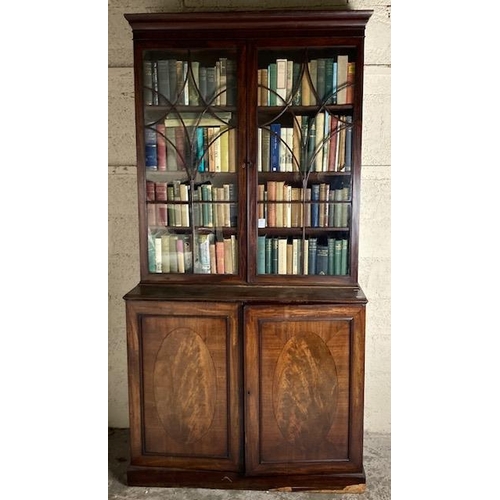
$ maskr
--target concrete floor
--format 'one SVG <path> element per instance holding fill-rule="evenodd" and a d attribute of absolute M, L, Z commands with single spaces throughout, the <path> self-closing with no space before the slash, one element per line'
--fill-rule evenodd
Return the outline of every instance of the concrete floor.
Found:
<path fill-rule="evenodd" d="M 109 453 L 108 498 L 110 499 L 187 500 L 323 500 L 331 499 L 338 500 L 390 500 L 390 434 L 366 433 L 365 438 L 365 451 L 364 462 L 367 479 L 366 491 L 361 494 L 343 494 L 295 492 L 291 493 L 277 492 L 176 488 L 128 487 L 126 483 L 126 470 L 128 463 L 128 456 L 129 436 L 128 429 L 109 429 Z"/>

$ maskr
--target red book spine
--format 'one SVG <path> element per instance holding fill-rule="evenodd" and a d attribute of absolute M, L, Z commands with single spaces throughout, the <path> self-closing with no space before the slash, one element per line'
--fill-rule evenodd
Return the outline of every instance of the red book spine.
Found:
<path fill-rule="evenodd" d="M 156 182 L 155 185 L 155 196 L 157 201 L 167 201 L 167 183 L 165 182 Z"/>
<path fill-rule="evenodd" d="M 146 201 L 155 201 L 155 183 L 152 181 L 146 181 Z"/>

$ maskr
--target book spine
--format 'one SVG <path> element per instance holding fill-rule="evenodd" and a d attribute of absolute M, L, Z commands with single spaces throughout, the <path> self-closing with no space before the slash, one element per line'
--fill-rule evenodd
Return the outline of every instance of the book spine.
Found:
<path fill-rule="evenodd" d="M 145 128 L 145 168 L 152 170 L 157 170 L 158 166 L 157 157 L 157 137 L 156 130 L 149 128 Z"/>
<path fill-rule="evenodd" d="M 157 171 L 167 171 L 166 148 L 166 141 L 165 137 L 166 131 L 164 123 L 157 123 L 156 126 L 157 150 Z"/>
<path fill-rule="evenodd" d="M 275 172 L 280 171 L 280 154 L 281 132 L 281 124 L 277 123 L 273 123 L 270 127 L 271 132 L 270 139 L 270 171 Z"/>
<path fill-rule="evenodd" d="M 266 236 L 258 236 L 257 247 L 257 274 L 266 274 Z"/>
<path fill-rule="evenodd" d="M 170 98 L 170 93 L 169 70 L 169 60 L 158 60 L 158 80 L 159 100 L 159 104 L 163 105 L 167 104 Z"/>
<path fill-rule="evenodd" d="M 152 61 L 146 60 L 143 63 L 143 91 L 144 105 L 148 106 L 153 104 L 153 70 Z"/>
<path fill-rule="evenodd" d="M 311 227 L 319 227 L 319 210 L 320 188 L 320 184 L 315 184 L 311 186 Z"/>

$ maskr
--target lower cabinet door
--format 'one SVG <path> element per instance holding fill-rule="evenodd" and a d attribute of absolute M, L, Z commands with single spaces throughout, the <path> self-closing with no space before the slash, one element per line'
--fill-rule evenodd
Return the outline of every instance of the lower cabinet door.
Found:
<path fill-rule="evenodd" d="M 365 310 L 363 305 L 329 306 L 279 305 L 275 306 L 249 306 L 245 308 L 245 381 L 246 473 L 251 475 L 268 474 L 362 473 L 364 357 L 364 336 Z"/>
<path fill-rule="evenodd" d="M 127 314 L 131 448 L 131 466 L 150 466 L 185 469 L 239 471 L 242 466 L 240 404 L 241 371 L 238 348 L 238 322 L 239 306 L 234 304 L 136 301 L 127 301 Z"/>

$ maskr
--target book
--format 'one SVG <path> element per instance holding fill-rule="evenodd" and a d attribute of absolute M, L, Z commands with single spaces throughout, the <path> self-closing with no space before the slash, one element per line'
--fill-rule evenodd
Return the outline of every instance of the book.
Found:
<path fill-rule="evenodd" d="M 152 170 L 157 170 L 158 165 L 157 156 L 157 134 L 155 128 L 145 127 L 145 168 Z"/>
<path fill-rule="evenodd" d="M 265 172 L 270 172 L 270 130 L 267 128 L 258 128 L 262 131 L 261 138 L 262 143 L 261 145 L 262 157 L 261 155 L 262 171 Z"/>
<path fill-rule="evenodd" d="M 315 275 L 316 273 L 317 246 L 317 238 L 309 238 L 308 243 L 308 272 L 307 274 L 311 275 Z"/>
<path fill-rule="evenodd" d="M 321 172 L 323 167 L 323 150 L 324 132 L 324 128 L 325 114 L 321 112 L 316 115 L 315 124 L 315 129 L 316 133 L 315 136 L 314 155 L 314 159 L 313 161 L 314 167 L 311 171 Z"/>
<path fill-rule="evenodd" d="M 155 236 L 151 231 L 148 231 L 148 270 L 151 274 L 156 272 L 156 263 L 155 248 L 156 250 Z"/>
<path fill-rule="evenodd" d="M 189 186 L 185 184 L 179 184 L 179 193 L 180 201 L 183 202 L 180 206 L 181 224 L 182 227 L 190 227 L 189 212 L 189 207 L 188 203 L 189 199 Z"/>
<path fill-rule="evenodd" d="M 287 274 L 287 238 L 278 238 L 278 274 Z"/>
<path fill-rule="evenodd" d="M 320 184 L 313 184 L 311 187 L 311 227 L 319 227 L 319 210 L 320 188 Z"/>
<path fill-rule="evenodd" d="M 224 249 L 224 241 L 222 240 L 217 240 L 215 243 L 215 256 L 217 264 L 217 274 L 225 274 L 224 258 L 225 254 Z"/>
<path fill-rule="evenodd" d="M 348 55 L 338 55 L 337 60 L 337 102 L 336 104 L 340 105 L 347 104 L 347 84 L 348 62 Z"/>
<path fill-rule="evenodd" d="M 276 106 L 277 102 L 277 95 L 276 91 L 277 87 L 277 71 L 276 62 L 268 64 L 268 77 L 269 99 L 269 106 Z"/>
<path fill-rule="evenodd" d="M 168 103 L 170 99 L 170 88 L 169 65 L 169 60 L 162 59 L 164 60 L 158 60 L 157 65 L 159 101 L 159 105 L 164 105 Z"/>
<path fill-rule="evenodd" d="M 188 93 L 189 105 L 196 106 L 200 104 L 199 89 L 199 77 L 200 63 L 197 61 L 192 61 L 188 69 Z"/>
<path fill-rule="evenodd" d="M 300 70 L 301 72 L 301 67 L 300 63 L 293 61 L 293 74 L 292 79 L 293 77 L 292 96 L 292 104 L 296 106 L 300 105 L 302 101 L 301 96 L 301 77 Z"/>
<path fill-rule="evenodd" d="M 335 247 L 335 238 L 331 237 L 327 238 L 328 257 L 327 274 L 330 275 L 334 275 L 334 269 Z"/>
<path fill-rule="evenodd" d="M 167 204 L 165 203 L 158 203 L 155 205 L 156 213 L 156 226 L 166 226 L 168 225 Z"/>
<path fill-rule="evenodd" d="M 272 123 L 270 126 L 270 171 L 275 172 L 280 171 L 280 165 L 281 131 L 281 123 Z"/>
<path fill-rule="evenodd" d="M 348 62 L 347 67 L 347 76 L 346 81 L 347 85 L 346 92 L 346 104 L 354 104 L 354 94 L 355 72 L 355 62 Z"/>
<path fill-rule="evenodd" d="M 330 118 L 329 153 L 327 171 L 336 171 L 337 151 L 338 124 L 338 117 L 332 115 Z"/>
<path fill-rule="evenodd" d="M 342 240 L 338 239 L 336 239 L 334 245 L 334 275 L 341 275 L 341 271 L 342 269 L 341 265 L 342 245 Z"/>
<path fill-rule="evenodd" d="M 285 181 L 276 181 L 276 198 L 275 196 L 276 202 L 276 227 L 285 227 L 284 224 L 284 191 Z"/>
<path fill-rule="evenodd" d="M 170 246 L 170 241 L 169 243 L 170 235 L 168 234 L 162 234 L 161 237 L 161 264 L 163 273 L 170 273 L 170 252 L 169 254 Z"/>
<path fill-rule="evenodd" d="M 199 71 L 199 86 L 200 98 L 203 103 L 207 103 L 207 68 L 203 66 L 200 66 Z"/>
<path fill-rule="evenodd" d="M 198 256 L 195 260 L 195 272 L 202 274 L 211 274 L 210 242 L 210 237 L 213 234 L 198 234 Z"/>
<path fill-rule="evenodd" d="M 309 65 L 306 63 L 304 63 L 301 84 L 301 105 L 306 106 L 311 105 L 311 98 L 312 94 L 310 77 L 309 70 Z"/>
<path fill-rule="evenodd" d="M 157 150 L 157 171 L 167 171 L 166 145 L 166 139 L 165 137 L 166 131 L 164 123 L 157 123 L 156 126 Z"/>
<path fill-rule="evenodd" d="M 321 103 L 323 101 L 325 97 L 326 77 L 326 60 L 323 58 L 317 58 L 317 77 L 316 86 L 317 94 Z"/>
<path fill-rule="evenodd" d="M 346 239 L 342 239 L 341 242 L 341 253 L 340 274 L 342 275 L 347 275 L 348 273 L 348 240 Z"/>
<path fill-rule="evenodd" d="M 237 91 L 237 74 L 236 61 L 232 59 L 228 58 L 226 64 L 226 75 L 227 91 L 226 89 L 227 97 L 227 104 L 232 106 L 236 105 Z"/>
<path fill-rule="evenodd" d="M 207 104 L 213 105 L 216 98 L 217 90 L 217 86 L 216 67 L 212 66 L 206 68 L 207 92 L 207 96 L 206 100 Z"/>
<path fill-rule="evenodd" d="M 276 208 L 276 196 L 277 190 L 276 181 L 267 181 L 267 196 L 268 200 L 267 219 L 267 227 L 277 227 Z"/>
<path fill-rule="evenodd" d="M 352 120 L 352 116 L 346 116 L 345 144 L 345 156 L 344 169 L 347 173 L 351 171 L 352 163 L 352 141 L 353 133 Z"/>
<path fill-rule="evenodd" d="M 317 245 L 316 271 L 315 275 L 328 275 L 328 245 Z"/>
<path fill-rule="evenodd" d="M 146 201 L 155 201 L 156 197 L 156 183 L 152 181 L 147 180 L 146 183 Z"/>
<path fill-rule="evenodd" d="M 275 64 L 276 68 L 276 104 L 280 106 L 286 103 L 287 79 L 287 59 L 277 59 Z"/>
<path fill-rule="evenodd" d="M 155 59 L 155 61 L 152 61 L 152 95 L 153 105 L 158 105 L 159 103 L 159 97 L 158 76 L 158 63 Z"/>
<path fill-rule="evenodd" d="M 309 72 L 311 80 L 310 95 L 310 105 L 317 105 L 317 69 L 318 59 L 312 59 L 309 63 Z"/>
<path fill-rule="evenodd" d="M 153 104 L 153 68 L 152 61 L 144 60 L 143 65 L 143 93 L 144 105 L 148 106 Z"/>
<path fill-rule="evenodd" d="M 266 262 L 266 236 L 258 236 L 257 243 L 257 274 L 265 274 Z"/>
<path fill-rule="evenodd" d="M 162 242 L 161 235 L 156 235 L 155 238 L 155 273 L 162 273 Z"/>
<path fill-rule="evenodd" d="M 265 274 L 271 274 L 272 270 L 272 238 L 265 238 Z"/>

